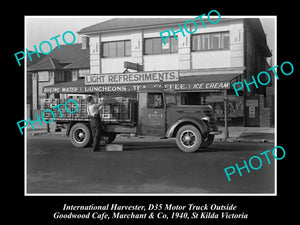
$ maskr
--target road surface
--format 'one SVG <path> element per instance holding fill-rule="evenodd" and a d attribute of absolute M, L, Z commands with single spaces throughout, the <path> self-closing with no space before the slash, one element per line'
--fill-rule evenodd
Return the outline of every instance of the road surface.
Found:
<path fill-rule="evenodd" d="M 275 177 L 274 172 L 275 162 L 270 154 L 271 164 L 267 163 L 266 159 L 262 157 L 262 167 L 258 170 L 251 170 L 249 174 L 246 169 L 241 170 L 243 176 L 239 176 L 238 172 L 231 176 L 231 181 L 229 182 L 223 169 L 236 163 L 242 167 L 244 159 L 248 162 L 251 157 L 274 147 L 274 144 L 260 143 L 214 142 L 209 149 L 194 153 L 184 153 L 177 148 L 174 140 L 142 139 L 133 139 L 117 138 L 116 143 L 124 143 L 124 152 L 92 152 L 90 148 L 81 149 L 73 147 L 67 137 L 58 135 L 41 135 L 39 136 L 28 136 L 27 143 L 27 194 L 34 194 L 121 194 L 144 193 L 164 194 L 168 193 L 175 194 L 250 194 L 254 193 L 273 194 L 275 187 L 274 181 Z"/>

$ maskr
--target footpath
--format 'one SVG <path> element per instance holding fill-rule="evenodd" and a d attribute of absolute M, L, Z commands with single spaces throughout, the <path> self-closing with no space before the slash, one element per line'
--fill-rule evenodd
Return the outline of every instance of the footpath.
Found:
<path fill-rule="evenodd" d="M 254 142 L 269 143 L 267 142 L 274 143 L 275 141 L 275 128 L 269 127 L 228 127 L 229 136 L 226 140 L 226 141 L 233 142 Z M 222 131 L 222 134 L 218 135 L 215 136 L 215 140 L 218 141 L 225 141 L 225 127 L 218 127 L 220 128 L 218 129 Z"/>
<path fill-rule="evenodd" d="M 229 137 L 225 139 L 225 127 L 218 127 L 223 133 L 215 136 L 215 141 L 239 142 L 245 142 L 268 143 L 275 143 L 275 128 L 265 127 L 228 127 Z M 41 126 L 38 124 L 35 125 L 35 131 L 30 127 L 26 128 L 27 130 L 27 135 L 65 135 L 66 129 L 63 129 L 59 132 L 55 132 L 55 123 L 49 124 L 50 128 L 50 133 L 48 133 L 46 125 Z M 122 136 L 118 135 L 117 139 L 120 140 L 130 139 L 130 141 L 140 140 L 149 141 L 154 140 L 152 141 L 157 141 L 157 138 L 147 137 L 140 138 L 138 137 L 134 137 Z"/>

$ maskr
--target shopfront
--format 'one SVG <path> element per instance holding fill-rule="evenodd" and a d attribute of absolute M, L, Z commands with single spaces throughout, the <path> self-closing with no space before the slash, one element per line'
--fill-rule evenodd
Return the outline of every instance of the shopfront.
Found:
<path fill-rule="evenodd" d="M 241 74 L 222 74 L 188 75 L 178 70 L 168 70 L 166 71 L 146 71 L 130 73 L 117 73 L 94 75 L 87 75 L 84 79 L 80 79 L 76 81 L 57 84 L 44 87 L 43 91 L 49 95 L 54 94 L 56 98 L 60 94 L 61 99 L 70 96 L 68 95 L 85 94 L 95 94 L 101 97 L 115 97 L 119 96 L 136 98 L 137 91 L 143 88 L 162 88 L 160 87 L 178 92 L 178 98 L 181 105 L 198 105 L 207 104 L 212 105 L 220 125 L 224 125 L 224 118 L 225 114 L 224 109 L 224 93 L 227 92 L 227 114 L 229 125 L 242 125 L 244 112 L 243 99 L 242 97 L 238 98 L 233 94 L 231 85 Z"/>

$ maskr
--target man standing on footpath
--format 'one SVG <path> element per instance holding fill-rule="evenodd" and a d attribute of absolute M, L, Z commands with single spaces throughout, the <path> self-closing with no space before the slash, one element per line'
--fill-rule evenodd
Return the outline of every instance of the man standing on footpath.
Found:
<path fill-rule="evenodd" d="M 90 124 L 93 136 L 93 151 L 100 151 L 100 146 L 101 136 L 103 132 L 103 124 L 100 115 L 100 110 L 101 110 L 103 106 L 103 102 L 98 103 L 100 104 L 95 104 L 95 100 L 93 96 L 88 96 L 86 100 L 88 103 L 87 109 L 88 115 L 90 118 Z"/>

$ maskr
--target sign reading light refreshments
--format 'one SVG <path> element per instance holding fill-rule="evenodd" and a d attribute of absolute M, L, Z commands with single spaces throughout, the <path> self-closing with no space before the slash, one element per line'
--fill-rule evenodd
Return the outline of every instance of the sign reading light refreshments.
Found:
<path fill-rule="evenodd" d="M 107 74 L 95 75 L 86 75 L 85 78 L 85 85 L 110 84 L 117 84 L 138 83 L 158 83 L 162 81 L 166 82 L 179 81 L 179 72 L 177 71 L 153 71 L 152 72 L 148 72 L 126 73 Z"/>

